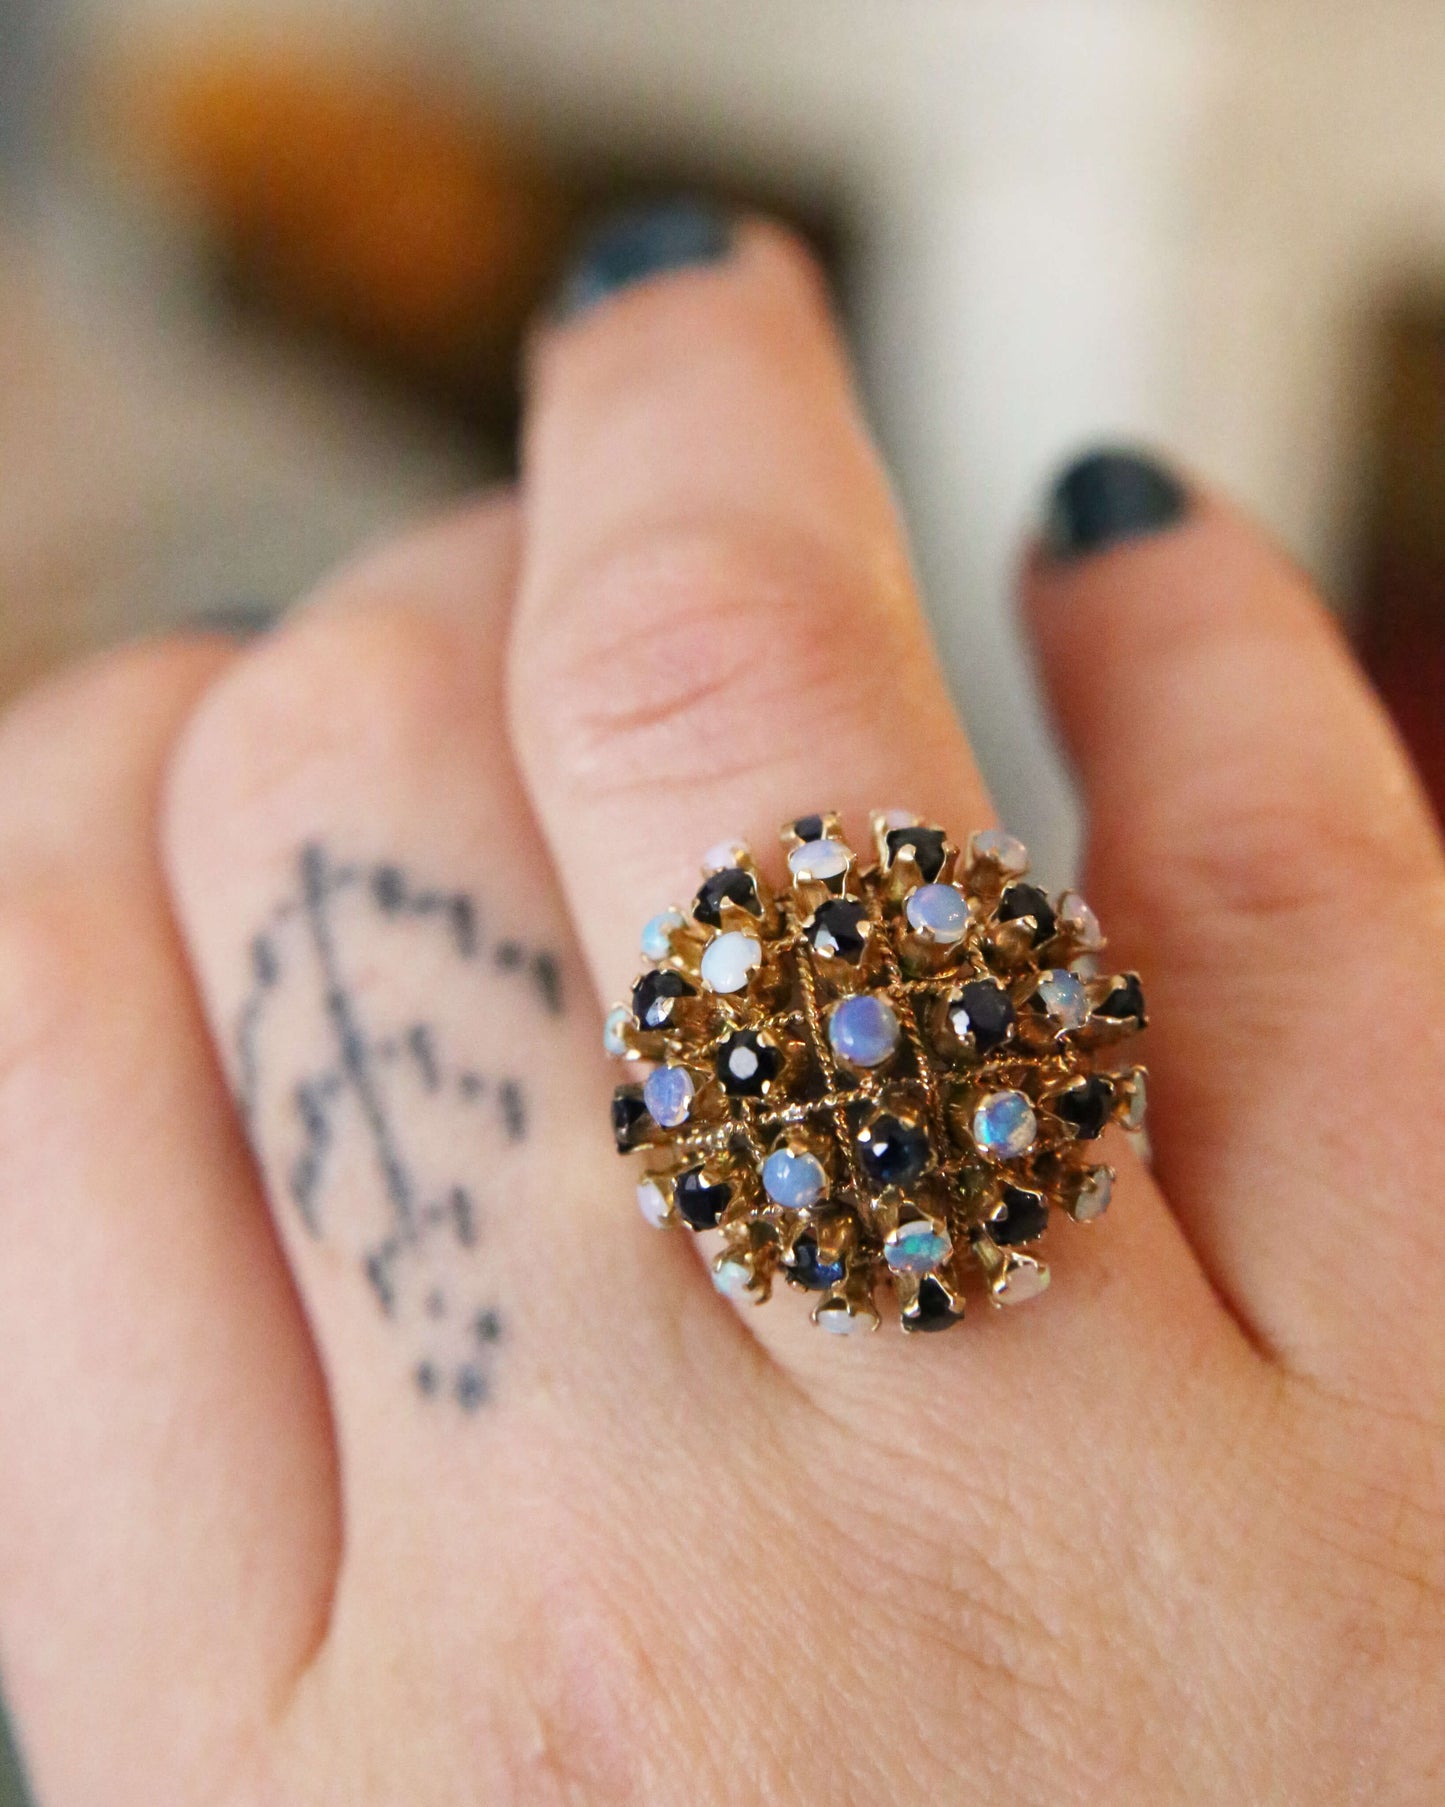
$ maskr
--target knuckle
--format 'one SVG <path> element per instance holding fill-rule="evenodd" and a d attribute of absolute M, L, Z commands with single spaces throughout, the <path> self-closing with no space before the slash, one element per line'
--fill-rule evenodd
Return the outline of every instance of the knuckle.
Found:
<path fill-rule="evenodd" d="M 512 719 L 517 739 L 555 782 L 584 797 L 604 797 L 646 788 L 693 789 L 712 779 L 786 762 L 848 720 L 878 707 L 878 638 L 897 627 L 884 621 L 885 597 L 867 570 L 803 544 L 768 543 L 752 536 L 678 532 L 615 546 L 572 577 L 557 605 L 548 609 L 548 629 L 525 645 L 524 669 L 513 669 Z M 530 701 L 539 692 L 550 699 L 545 720 Z"/>
<path fill-rule="evenodd" d="M 1349 825 L 1307 799 L 1249 798 L 1238 794 L 1195 818 L 1192 834 L 1184 838 L 1184 856 L 1175 876 L 1183 888 L 1213 912 L 1264 923 L 1311 915 L 1337 906 L 1348 879 L 1381 852 L 1367 827 Z"/>
<path fill-rule="evenodd" d="M 1417 909 L 1423 893 L 1445 884 L 1439 844 L 1392 738 L 1360 708 L 1356 676 L 1342 666 L 1331 639 L 1322 640 L 1319 604 L 1303 595 L 1287 618 L 1261 626 L 1256 603 L 1232 601 L 1233 616 L 1159 627 L 1141 662 L 1151 679 L 1132 684 L 1146 710 L 1146 731 L 1131 725 L 1110 768 L 1122 807 L 1101 815 L 1094 826 L 1100 865 L 1117 859 L 1137 871 L 1142 849 L 1159 850 L 1146 887 L 1183 920 L 1269 930 L 1309 925 L 1332 913 Z M 1219 713 L 1202 714 L 1200 699 L 1210 699 Z"/>
<path fill-rule="evenodd" d="M 359 764 L 370 775 L 435 756 L 436 742 L 476 704 L 461 632 L 431 613 L 378 607 L 306 617 L 246 654 L 207 695 L 175 749 L 168 778 L 167 829 L 173 843 L 219 819 L 244 833 L 250 823 L 267 833 L 296 819 L 314 820 L 319 802 L 354 783 Z"/>
<path fill-rule="evenodd" d="M 1167 889 L 1171 912 L 1182 918 L 1216 923 L 1222 919 L 1275 934 L 1294 923 L 1303 926 L 1340 912 L 1417 906 L 1425 892 L 1442 890 L 1440 860 L 1413 810 L 1385 801 L 1370 801 L 1320 781 L 1316 773 L 1248 759 L 1236 770 L 1222 764 L 1159 797 L 1155 809 L 1129 824 L 1115 824 L 1113 836 L 1160 849 L 1155 883 Z M 1112 857 L 1106 844 L 1100 859 Z"/>
<path fill-rule="evenodd" d="M 1413 890 L 1424 877 L 1423 863 L 1416 871 L 1406 870 L 1400 841 L 1384 830 L 1378 818 L 1345 817 L 1318 801 L 1272 811 L 1236 812 L 1228 843 L 1213 848 L 1212 868 L 1227 905 L 1237 913 L 1266 919 L 1338 911 L 1346 894 L 1362 896 L 1378 890 L 1380 879 L 1392 873 L 1404 890 Z"/>

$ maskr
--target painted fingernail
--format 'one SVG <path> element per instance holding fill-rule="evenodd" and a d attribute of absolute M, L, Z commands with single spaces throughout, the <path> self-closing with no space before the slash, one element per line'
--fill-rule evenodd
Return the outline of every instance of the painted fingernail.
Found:
<path fill-rule="evenodd" d="M 1120 449 L 1102 449 L 1086 455 L 1069 466 L 1056 481 L 1050 496 L 1044 535 L 1049 554 L 1062 561 L 1084 557 L 1125 541 L 1158 533 L 1180 522 L 1188 511 L 1188 494 L 1183 484 L 1164 466 L 1146 455 Z"/>
<path fill-rule="evenodd" d="M 733 238 L 731 222 L 722 210 L 705 201 L 682 199 L 611 215 L 583 240 L 560 285 L 554 305 L 554 316 L 567 321 L 585 314 L 618 293 L 656 277 L 689 268 L 718 264 L 730 254 Z"/>
<path fill-rule="evenodd" d="M 237 601 L 221 604 L 203 611 L 195 617 L 195 626 L 202 631 L 228 636 L 242 642 L 259 637 L 269 632 L 280 619 L 284 611 L 280 606 L 253 601 Z"/>

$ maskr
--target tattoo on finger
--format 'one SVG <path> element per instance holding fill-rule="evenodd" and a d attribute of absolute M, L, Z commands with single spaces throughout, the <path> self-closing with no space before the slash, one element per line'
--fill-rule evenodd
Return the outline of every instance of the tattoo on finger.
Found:
<path fill-rule="evenodd" d="M 293 1207 L 308 1236 L 348 1251 L 383 1317 L 403 1334 L 416 1393 L 474 1411 L 491 1396 L 497 1351 L 506 1339 L 506 1314 L 487 1293 L 483 1259 L 488 1160 L 529 1137 L 535 1101 L 520 1075 L 494 1063 L 477 1039 L 499 987 L 513 993 L 545 1019 L 566 1012 L 559 956 L 509 933 L 490 937 L 484 911 L 471 891 L 436 888 L 396 862 L 341 862 L 319 841 L 299 852 L 293 887 L 251 943 L 249 987 L 236 1021 L 235 1060 L 240 1108 L 275 1191 Z"/>

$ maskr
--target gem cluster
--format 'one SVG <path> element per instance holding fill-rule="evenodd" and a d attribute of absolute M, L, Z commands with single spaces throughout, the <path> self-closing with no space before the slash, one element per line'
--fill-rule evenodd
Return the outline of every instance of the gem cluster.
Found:
<path fill-rule="evenodd" d="M 994 830 L 975 834 L 962 855 L 940 828 L 891 811 L 872 818 L 873 859 L 859 860 L 834 813 L 801 818 L 782 829 L 788 883 L 775 891 L 745 845 L 728 843 L 708 856 L 691 910 L 664 910 L 643 931 L 644 973 L 606 1022 L 606 1048 L 638 1070 L 613 1096 L 613 1129 L 619 1151 L 647 1151 L 637 1201 L 649 1223 L 722 1233 L 711 1271 L 719 1291 L 764 1301 L 779 1278 L 815 1295 L 814 1322 L 839 1335 L 877 1328 L 879 1299 L 892 1292 L 905 1332 L 942 1331 L 962 1319 L 970 1290 L 1007 1306 L 1039 1295 L 1050 1279 L 1037 1247 L 1057 1214 L 1088 1222 L 1107 1209 L 1115 1176 L 1097 1146 L 1111 1122 L 1136 1131 L 1144 1120 L 1145 1072 L 1101 1057 L 1146 1024 L 1138 975 L 1101 973 L 1099 922 L 1075 891 L 1054 899 L 1028 879 L 1028 854 L 1016 839 Z"/>

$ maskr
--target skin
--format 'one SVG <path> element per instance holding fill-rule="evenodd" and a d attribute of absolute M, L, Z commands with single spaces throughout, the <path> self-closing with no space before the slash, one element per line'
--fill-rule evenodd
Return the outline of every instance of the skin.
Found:
<path fill-rule="evenodd" d="M 813 808 L 906 805 L 964 834 L 990 811 L 919 617 L 898 526 L 811 269 L 780 233 L 751 227 L 728 264 L 657 279 L 544 336 L 535 349 L 522 488 L 369 557 L 248 649 L 192 640 L 114 652 L 22 701 L 0 728 L 0 1656 L 37 1792 L 49 1807 L 683 1803 L 1434 1803 L 1445 1784 L 1445 1318 L 1439 1070 L 1445 1059 L 1445 856 L 1400 750 L 1318 601 L 1244 521 L 1203 495 L 1180 526 L 1068 566 L 1032 557 L 1022 583 L 1039 656 L 1091 813 L 1090 900 L 1151 991 L 1154 1171 L 1117 1150 L 1122 1183 L 1103 1225 L 1051 1231 L 1051 1293 L 940 1338 L 823 1339 L 794 1295 L 756 1312 L 718 1298 L 685 1236 L 648 1232 L 609 1141 L 598 1004 L 626 991 L 642 919 L 693 889 L 699 850 Z"/>

